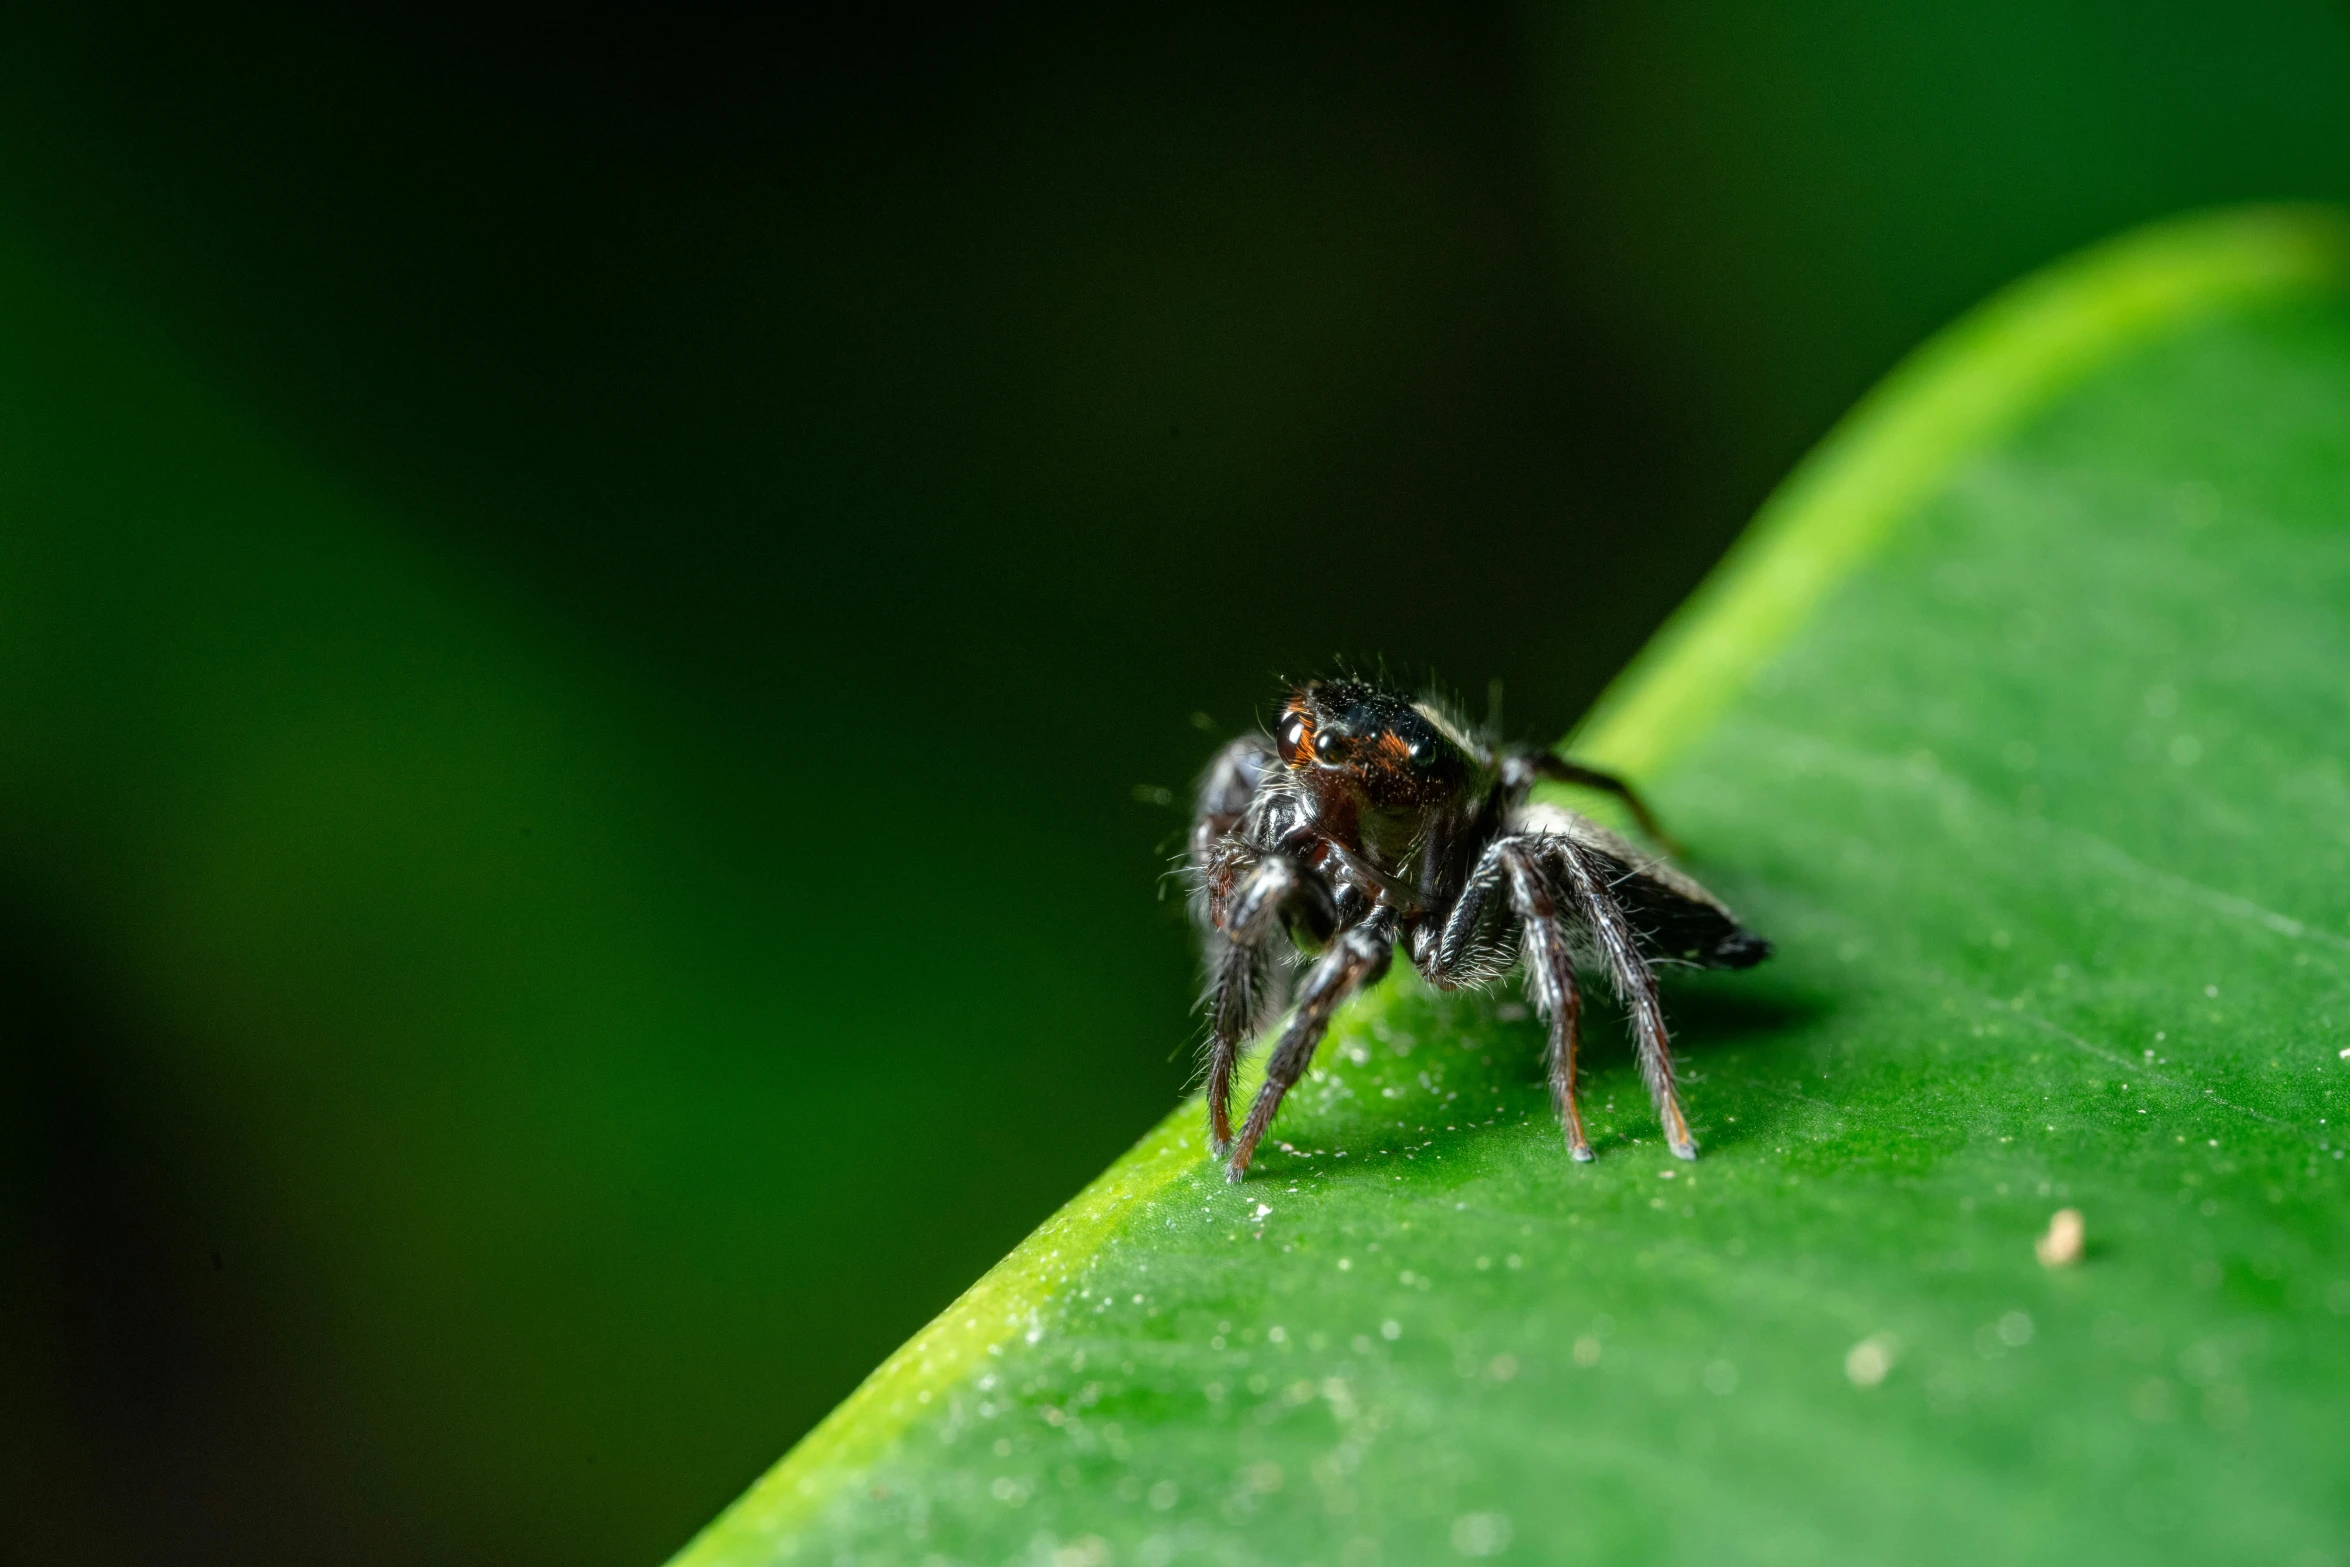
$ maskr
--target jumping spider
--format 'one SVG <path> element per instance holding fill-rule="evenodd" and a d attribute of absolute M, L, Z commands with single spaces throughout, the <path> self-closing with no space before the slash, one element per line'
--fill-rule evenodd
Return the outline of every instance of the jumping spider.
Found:
<path fill-rule="evenodd" d="M 1352 679 L 1311 682 L 1289 693 L 1271 738 L 1252 733 L 1227 744 L 1202 778 L 1189 850 L 1194 913 L 1203 932 L 1208 980 L 1207 1102 L 1212 1146 L 1230 1181 L 1240 1182 L 1285 1093 L 1304 1071 L 1342 1000 L 1384 976 L 1398 942 L 1427 981 L 1443 989 L 1492 985 L 1526 957 L 1528 994 L 1549 1025 L 1549 1088 L 1573 1158 L 1593 1159 L 1574 1098 L 1580 1003 L 1575 974 L 1579 958 L 1602 970 L 1630 1013 L 1641 1069 L 1673 1154 L 1689 1160 L 1698 1152 L 1677 1097 L 1653 962 L 1743 970 L 1772 950 L 1694 879 L 1581 815 L 1527 799 L 1537 780 L 1551 779 L 1615 794 L 1652 838 L 1663 839 L 1645 805 L 1624 781 L 1545 752 L 1497 746 L 1478 738 L 1440 706 Z M 1229 1122 L 1233 1076 L 1244 1044 L 1283 1008 L 1297 948 L 1313 956 L 1293 1015 L 1237 1139 Z"/>

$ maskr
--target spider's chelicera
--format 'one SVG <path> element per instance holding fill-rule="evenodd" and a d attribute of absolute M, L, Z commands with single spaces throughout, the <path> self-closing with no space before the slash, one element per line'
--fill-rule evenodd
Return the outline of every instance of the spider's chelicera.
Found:
<path fill-rule="evenodd" d="M 1616 794 L 1653 839 L 1662 836 L 1644 805 L 1624 781 L 1542 751 L 1500 747 L 1476 736 L 1442 708 L 1359 680 L 1312 681 L 1289 694 L 1270 737 L 1252 733 L 1225 746 L 1202 779 L 1189 850 L 1193 904 L 1206 946 L 1209 1030 L 1206 1082 L 1211 1142 L 1231 1181 L 1241 1180 L 1284 1095 L 1304 1071 L 1340 1003 L 1384 975 L 1398 943 L 1428 982 L 1445 989 L 1491 985 L 1525 959 L 1527 994 L 1549 1025 L 1548 1083 L 1573 1158 L 1594 1157 L 1577 1109 L 1578 961 L 1601 971 L 1624 1003 L 1669 1148 L 1685 1160 L 1698 1151 L 1679 1102 L 1653 968 L 1660 961 L 1738 970 L 1761 961 L 1771 949 L 1693 878 L 1582 815 L 1527 798 L 1537 780 L 1552 779 Z M 1264 1083 L 1236 1137 L 1229 1119 L 1234 1070 L 1251 1036 L 1282 1011 L 1300 955 L 1311 955 L 1291 1019 L 1269 1059 Z"/>

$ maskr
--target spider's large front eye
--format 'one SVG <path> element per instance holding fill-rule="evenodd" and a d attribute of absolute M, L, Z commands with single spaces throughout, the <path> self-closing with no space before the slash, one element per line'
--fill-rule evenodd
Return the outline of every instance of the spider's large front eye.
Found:
<path fill-rule="evenodd" d="M 1295 711 L 1284 715 L 1276 729 L 1276 742 L 1280 757 L 1285 764 L 1295 764 L 1304 753 L 1307 739 L 1307 727 L 1303 716 Z"/>

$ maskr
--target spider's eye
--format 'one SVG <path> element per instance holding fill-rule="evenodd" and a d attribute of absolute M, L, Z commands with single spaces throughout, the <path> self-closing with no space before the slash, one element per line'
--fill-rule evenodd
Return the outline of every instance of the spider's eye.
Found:
<path fill-rule="evenodd" d="M 1302 715 L 1292 712 L 1283 717 L 1276 730 L 1276 741 L 1279 754 L 1284 764 L 1295 764 L 1305 748 L 1306 724 Z"/>
<path fill-rule="evenodd" d="M 1424 739 L 1412 741 L 1408 748 L 1408 754 L 1411 764 L 1417 767 L 1427 766 L 1436 759 L 1436 749 L 1432 743 Z"/>

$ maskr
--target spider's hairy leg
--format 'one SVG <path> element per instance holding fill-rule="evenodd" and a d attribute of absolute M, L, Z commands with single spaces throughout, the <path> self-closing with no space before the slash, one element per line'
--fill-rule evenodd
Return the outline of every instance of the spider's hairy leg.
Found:
<path fill-rule="evenodd" d="M 1206 1077 L 1211 1149 L 1221 1159 L 1231 1148 L 1230 1103 L 1233 1079 L 1243 1047 L 1281 1003 L 1279 956 L 1291 921 L 1315 931 L 1328 931 L 1336 917 L 1329 890 L 1315 872 L 1289 855 L 1272 855 L 1257 861 L 1222 904 L 1219 922 L 1210 929 L 1208 1008 L 1210 1030 Z"/>
<path fill-rule="evenodd" d="M 1581 1163 L 1595 1158 L 1582 1124 L 1576 1098 L 1576 1083 L 1581 999 L 1575 975 L 1573 948 L 1539 855 L 1522 840 L 1505 839 L 1495 846 L 1494 858 L 1508 883 L 1510 902 L 1523 927 L 1528 992 L 1550 1028 L 1546 1064 L 1551 1097 L 1572 1157 Z"/>
<path fill-rule="evenodd" d="M 1338 1006 L 1353 992 L 1380 979 L 1389 967 L 1395 937 L 1392 918 L 1385 911 L 1348 931 L 1313 964 L 1290 1024 L 1267 1064 L 1266 1076 L 1227 1160 L 1227 1180 L 1240 1182 L 1285 1093 L 1305 1071 Z"/>
<path fill-rule="evenodd" d="M 1233 1079 L 1244 1043 L 1255 1032 L 1255 1021 L 1274 978 L 1269 954 L 1262 945 L 1222 941 L 1211 953 L 1208 1004 L 1210 1023 L 1205 1075 L 1210 1151 L 1221 1159 L 1231 1145 L 1230 1105 Z"/>
<path fill-rule="evenodd" d="M 1545 835 L 1516 840 L 1541 856 L 1587 927 L 1614 986 L 1632 1019 L 1640 1069 L 1660 1118 L 1670 1152 L 1684 1160 L 1695 1159 L 1698 1151 L 1677 1096 L 1669 1042 L 1653 972 L 1638 948 L 1635 933 L 1589 853 L 1569 838 Z"/>
<path fill-rule="evenodd" d="M 1587 1162 L 1594 1156 L 1580 1118 L 1576 1085 L 1581 1000 L 1569 927 L 1542 862 L 1538 839 L 1512 835 L 1490 844 L 1467 879 L 1438 937 L 1420 957 L 1423 970 L 1439 985 L 1491 976 L 1525 950 L 1528 994 L 1549 1027 L 1546 1069 L 1552 1101 L 1572 1157 Z M 1509 925 L 1498 947 L 1493 927 L 1505 911 Z"/>
<path fill-rule="evenodd" d="M 1265 860 L 1240 828 L 1277 762 L 1271 743 L 1262 734 L 1246 734 L 1224 745 L 1198 782 L 1188 854 L 1193 915 L 1202 933 L 1207 981 L 1204 1004 L 1210 1018 L 1206 1070 L 1212 1148 L 1220 1159 L 1230 1142 L 1229 1088 L 1241 1048 L 1282 1001 L 1281 925 L 1284 908 L 1301 894 L 1297 883 L 1311 874 L 1285 856 Z"/>
<path fill-rule="evenodd" d="M 1240 736 L 1223 746 L 1199 781 L 1196 789 L 1191 857 L 1195 866 L 1203 865 L 1215 852 L 1218 842 L 1236 827 L 1267 776 L 1278 764 L 1269 740 L 1260 734 Z"/>
<path fill-rule="evenodd" d="M 1646 803 L 1629 782 L 1613 774 L 1566 759 L 1549 752 L 1537 752 L 1528 757 L 1536 776 L 1609 794 L 1621 801 L 1647 836 L 1670 852 L 1678 853 L 1678 847 Z"/>

